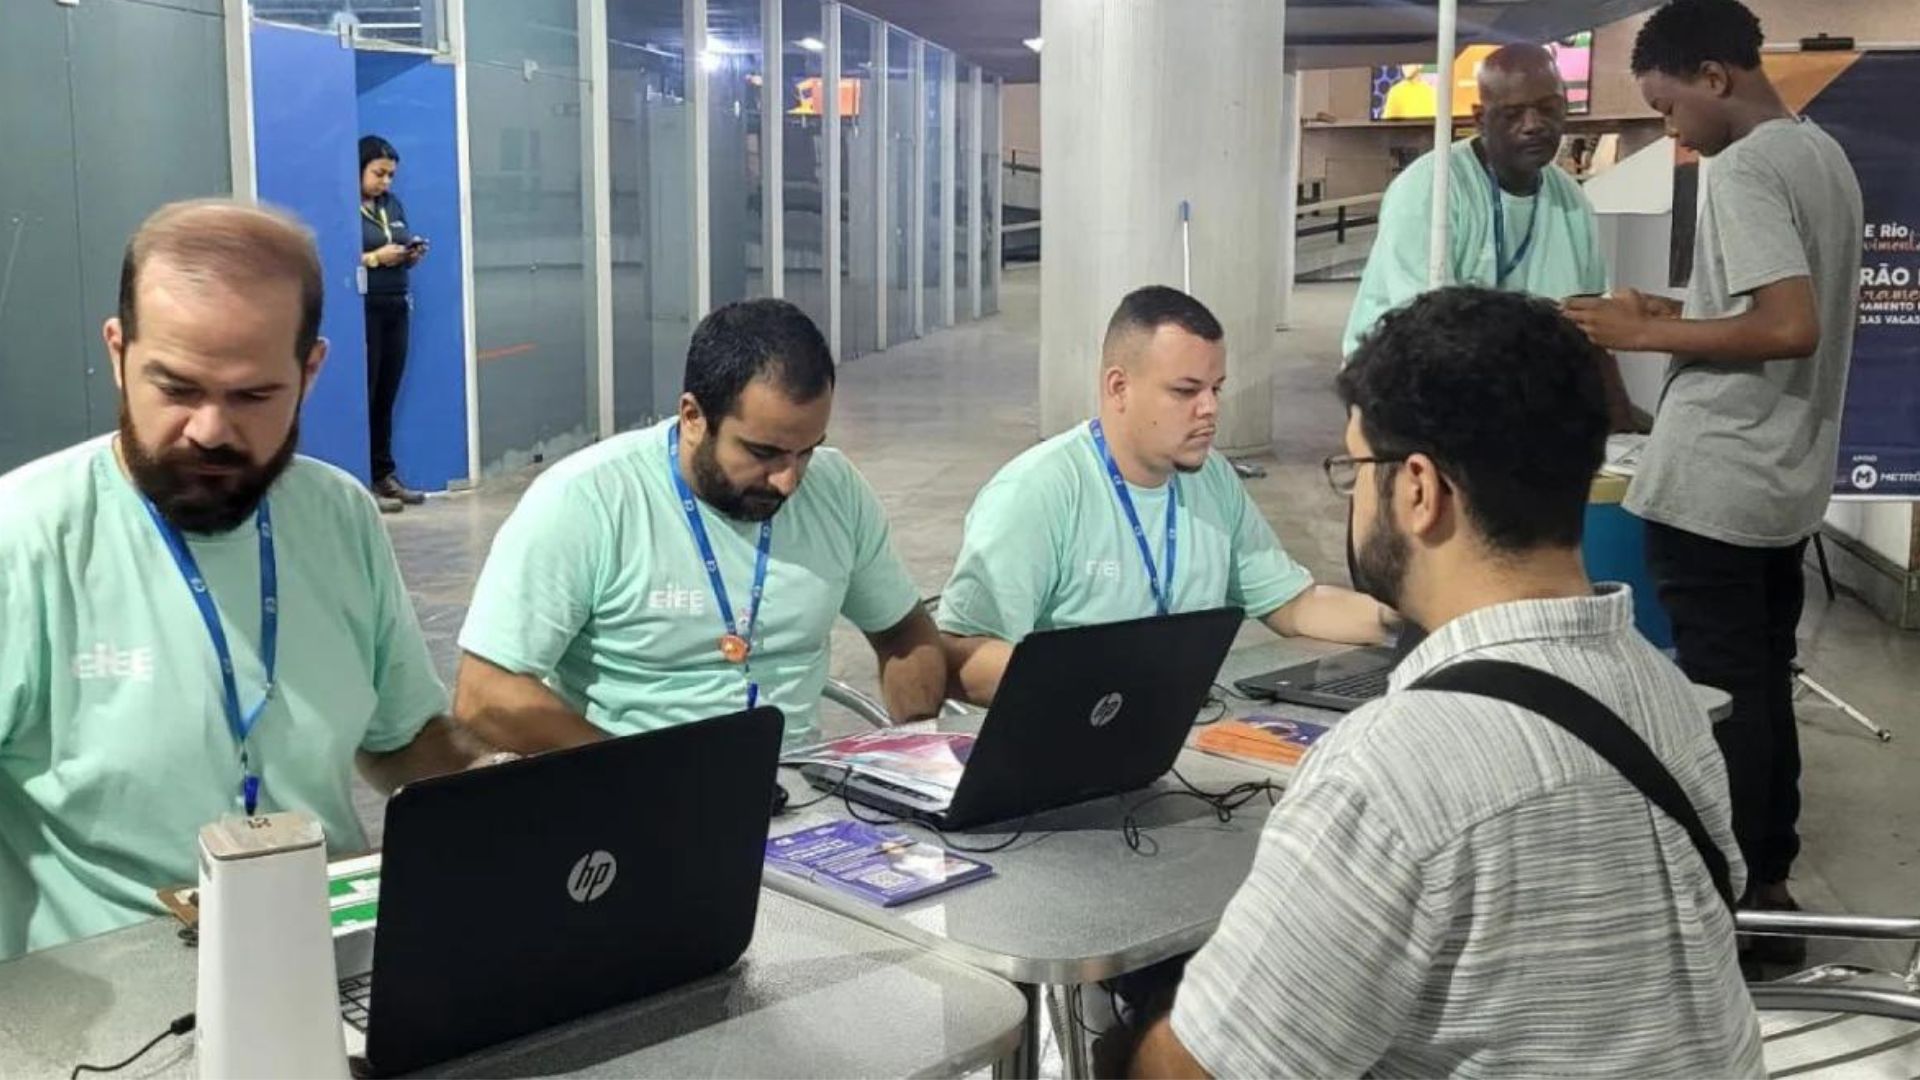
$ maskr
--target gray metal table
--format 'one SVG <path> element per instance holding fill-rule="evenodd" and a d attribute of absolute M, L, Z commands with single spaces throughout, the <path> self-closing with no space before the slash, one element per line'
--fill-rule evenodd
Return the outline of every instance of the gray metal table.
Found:
<path fill-rule="evenodd" d="M 814 907 L 763 891 L 754 941 L 740 964 L 720 975 L 484 1051 L 430 1070 L 428 1075 L 523 1076 L 561 1074 L 610 1077 L 903 1076 L 960 1075 L 1013 1055 L 1022 1033 L 1024 1001 L 1007 983 Z M 195 953 L 180 943 L 172 920 L 158 920 L 0 964 L 0 1077 L 64 1077 L 75 1064 L 117 1062 L 194 1006 Z M 192 1036 L 163 1043 L 120 1075 L 131 1077 L 195 1077 Z"/>
<path fill-rule="evenodd" d="M 1146 789 L 1037 815 L 1025 823 L 1025 835 L 1005 850 L 979 856 L 997 871 L 985 881 L 894 908 L 880 908 L 790 875 L 769 870 L 766 883 L 780 891 L 847 915 L 1019 984 L 1030 1005 L 1021 1060 L 1011 1064 L 1023 1076 L 1037 1072 L 1039 1008 L 1043 1000 L 1055 1010 L 1055 1030 L 1069 1031 L 1082 987 L 1192 952 L 1205 942 L 1248 872 L 1270 805 L 1264 798 L 1248 802 L 1223 824 L 1206 803 L 1190 798 L 1157 799 L 1137 816 L 1146 837 L 1141 854 L 1128 849 L 1121 826 L 1131 809 L 1157 793 L 1183 789 L 1171 775 Z M 1279 781 L 1269 770 L 1188 749 L 1174 767 L 1188 782 L 1214 792 L 1249 781 Z M 1233 654 L 1223 671 L 1228 680 L 1334 650 L 1334 646 L 1272 639 L 1263 629 L 1253 632 L 1267 640 Z M 836 798 L 779 819 L 773 831 L 787 832 L 846 816 L 846 807 Z M 1079 1039 L 1061 1039 L 1069 1076 L 1086 1075 Z M 796 804 L 817 794 L 789 770 L 782 778 Z M 992 847 L 1011 833 L 963 833 L 964 847 Z M 980 719 L 976 716 L 940 720 L 944 730 L 974 730 Z M 1324 723 L 1338 717 L 1320 710 L 1304 711 Z M 911 830 L 941 842 L 927 830 Z"/>

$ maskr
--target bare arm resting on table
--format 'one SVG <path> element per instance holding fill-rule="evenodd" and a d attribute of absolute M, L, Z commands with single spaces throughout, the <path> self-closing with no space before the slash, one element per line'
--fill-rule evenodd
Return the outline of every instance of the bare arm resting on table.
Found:
<path fill-rule="evenodd" d="M 356 753 L 356 764 L 368 783 L 384 794 L 389 794 L 402 785 L 413 780 L 456 772 L 481 764 L 496 753 L 495 748 L 463 729 L 446 716 L 434 716 L 408 745 L 392 751 L 377 753 L 361 750 Z"/>
<path fill-rule="evenodd" d="M 977 705 L 986 706 L 992 703 L 1013 651 L 1012 644 L 996 638 L 981 636 L 965 637 L 942 633 L 941 637 L 949 673 L 947 695 Z"/>
<path fill-rule="evenodd" d="M 1301 636 L 1345 644 L 1369 645 L 1383 642 L 1388 631 L 1399 625 L 1398 616 L 1372 598 L 1351 590 L 1317 584 L 1261 619 L 1274 632 L 1287 637 Z"/>
<path fill-rule="evenodd" d="M 878 658 L 881 691 L 890 716 L 899 721 L 922 719 L 938 715 L 947 692 L 948 668 L 940 633 L 923 605 L 916 603 L 906 617 L 888 630 L 866 635 Z"/>
<path fill-rule="evenodd" d="M 515 753 L 528 754 L 589 744 L 609 737 L 559 698 L 538 677 L 511 672 L 473 654 L 463 652 L 454 697 L 454 712 L 460 723 L 486 741 Z"/>

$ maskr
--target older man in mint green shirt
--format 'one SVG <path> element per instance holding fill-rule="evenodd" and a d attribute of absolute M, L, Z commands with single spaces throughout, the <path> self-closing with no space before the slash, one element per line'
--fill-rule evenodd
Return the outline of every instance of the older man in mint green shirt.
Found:
<path fill-rule="evenodd" d="M 822 445 L 831 407 L 834 365 L 818 330 L 792 304 L 752 300 L 717 310 L 696 330 L 687 361 L 686 390 L 677 417 L 576 453 L 536 480 L 494 542 L 460 636 L 463 659 L 455 713 L 497 744 L 527 752 L 692 722 L 764 703 L 784 710 L 789 744 L 815 738 L 817 705 L 828 675 L 830 631 L 842 615 L 867 635 L 879 658 L 882 695 L 896 717 L 930 716 L 940 708 L 945 672 L 936 631 L 891 544 L 886 517 L 871 489 L 843 455 Z"/>
<path fill-rule="evenodd" d="M 122 390 L 120 430 L 0 475 L 0 609 L 7 618 L 0 655 L 0 959 L 164 914 L 155 890 L 196 881 L 198 829 L 225 816 L 296 809 L 320 822 L 330 852 L 358 852 L 367 846 L 351 797 L 355 763 L 378 788 L 475 763 L 483 749 L 457 736 L 391 548 L 369 494 L 341 470 L 293 454 L 297 409 L 326 352 L 318 340 L 319 265 L 306 230 L 274 213 L 218 202 L 165 207 L 144 225 L 130 246 L 126 284 L 136 304 L 105 328 L 109 357 Z M 203 591 L 230 662 L 244 739 L 235 738 L 217 645 L 195 595 Z M 266 628 L 277 621 L 277 644 L 269 665 Z M 257 807 L 247 807 L 246 776 L 256 778 Z"/>
<path fill-rule="evenodd" d="M 1126 296 L 1110 323 L 1103 347 L 1101 415 L 1020 454 L 983 487 L 967 517 L 962 549 L 941 599 L 938 621 L 947 645 L 953 693 L 983 705 L 993 699 L 1013 646 L 1031 632 L 1236 605 L 1278 632 L 1356 643 L 1379 642 L 1395 617 L 1375 601 L 1346 589 L 1315 585 L 1307 571 L 1288 556 L 1226 459 L 1211 447 L 1227 359 L 1221 326 L 1204 305 L 1177 290 L 1155 286 Z"/>

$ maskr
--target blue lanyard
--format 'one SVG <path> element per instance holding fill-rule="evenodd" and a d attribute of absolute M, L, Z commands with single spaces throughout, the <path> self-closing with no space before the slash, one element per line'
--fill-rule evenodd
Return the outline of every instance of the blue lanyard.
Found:
<path fill-rule="evenodd" d="M 1166 575 L 1163 587 L 1150 547 L 1126 483 L 1110 451 L 1100 420 L 1096 419 L 1090 422 L 1090 433 L 1103 461 L 1115 494 L 1129 521 L 1149 579 L 1149 583 L 1159 615 L 1168 615 L 1172 606 L 1174 577 L 1177 555 L 1177 510 L 1178 498 L 1177 481 L 1170 478 L 1166 516 Z"/>
<path fill-rule="evenodd" d="M 1540 212 L 1539 197 L 1544 193 L 1545 179 L 1541 180 L 1540 190 L 1536 194 L 1533 209 L 1528 219 L 1526 231 L 1510 261 L 1505 257 L 1506 233 L 1500 183 L 1491 165 L 1483 161 L 1481 165 L 1489 184 L 1490 192 L 1496 275 L 1495 287 L 1503 287 L 1507 277 L 1520 266 L 1528 253 Z"/>
<path fill-rule="evenodd" d="M 269 503 L 263 498 L 255 515 L 259 546 L 261 604 L 261 656 L 266 681 L 259 704 L 244 715 L 241 711 L 232 654 L 217 610 L 204 577 L 182 534 L 162 516 L 151 500 L 141 499 L 161 536 L 191 594 L 214 647 L 220 668 L 223 688 L 223 705 L 228 727 L 238 749 L 242 771 L 241 793 L 247 815 L 252 816 L 258 808 L 261 779 L 251 766 L 247 740 L 273 697 L 277 648 L 277 569 Z"/>
<path fill-rule="evenodd" d="M 694 496 L 681 473 L 679 458 L 680 433 L 677 421 L 670 429 L 668 440 L 668 471 L 707 572 L 715 601 L 727 635 L 739 635 L 749 648 L 743 661 L 743 672 L 750 672 L 750 657 L 763 597 L 770 553 L 772 522 L 771 517 L 760 524 L 749 607 L 742 620 L 736 621 L 727 589 Z M 751 710 L 757 703 L 758 687 L 748 674 L 747 707 Z"/>

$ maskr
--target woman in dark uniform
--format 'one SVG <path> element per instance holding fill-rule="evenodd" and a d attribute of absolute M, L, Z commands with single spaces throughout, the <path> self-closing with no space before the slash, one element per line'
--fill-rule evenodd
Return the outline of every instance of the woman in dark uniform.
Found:
<path fill-rule="evenodd" d="M 400 159 L 396 149 L 382 137 L 368 134 L 359 140 L 362 248 L 366 279 L 365 310 L 372 490 L 383 512 L 394 512 L 425 501 L 422 494 L 407 488 L 398 478 L 392 451 L 393 412 L 408 353 L 410 310 L 409 269 L 425 255 L 428 242 L 410 231 L 402 202 L 390 192 Z"/>

